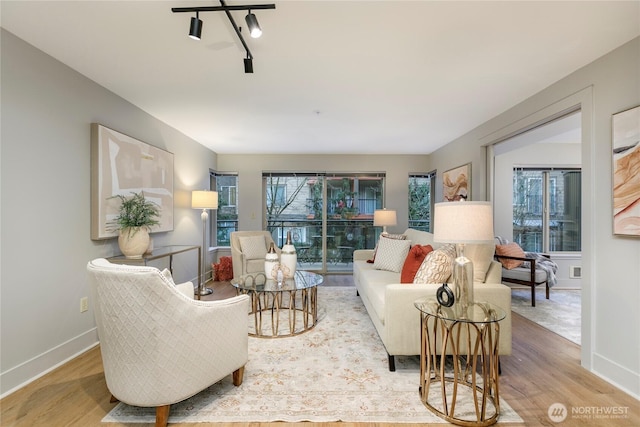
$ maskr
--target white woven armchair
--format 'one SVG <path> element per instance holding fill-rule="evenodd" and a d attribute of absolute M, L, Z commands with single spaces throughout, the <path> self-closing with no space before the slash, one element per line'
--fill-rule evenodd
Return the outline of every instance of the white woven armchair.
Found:
<path fill-rule="evenodd" d="M 199 301 L 193 299 L 193 286 L 191 285 L 191 296 L 187 296 L 190 283 L 176 286 L 167 271 L 162 272 L 153 267 L 110 264 L 106 259 L 96 259 L 87 264 L 107 386 L 114 398 L 133 406 L 156 407 L 156 426 L 166 426 L 169 415 L 170 405 L 189 398 L 230 374 L 236 387 L 242 383 L 244 367 L 248 359 L 248 324 L 249 298 L 245 295 L 217 301 Z"/>

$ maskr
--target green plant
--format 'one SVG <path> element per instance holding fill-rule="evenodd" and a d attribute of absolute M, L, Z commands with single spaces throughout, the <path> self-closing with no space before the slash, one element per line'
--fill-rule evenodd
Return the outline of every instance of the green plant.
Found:
<path fill-rule="evenodd" d="M 158 218 L 160 214 L 160 208 L 156 203 L 146 200 L 144 196 L 143 192 L 138 193 L 132 192 L 132 196 L 126 197 L 122 195 L 116 195 L 109 198 L 119 198 L 121 202 L 119 210 L 119 215 L 111 222 L 112 230 L 121 230 L 130 229 L 129 234 L 134 235 L 140 227 L 146 227 L 149 231 L 152 226 L 159 224 Z"/>

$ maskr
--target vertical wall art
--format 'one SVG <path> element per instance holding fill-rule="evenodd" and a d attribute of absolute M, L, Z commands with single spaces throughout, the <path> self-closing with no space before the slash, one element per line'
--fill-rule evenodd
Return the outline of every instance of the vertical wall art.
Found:
<path fill-rule="evenodd" d="M 443 173 L 443 201 L 451 201 L 470 200 L 471 194 L 471 163 L 466 164 L 449 170 Z"/>
<path fill-rule="evenodd" d="M 173 154 L 135 139 L 94 122 L 91 126 L 91 239 L 96 240 L 116 237 L 119 232 L 110 230 L 109 224 L 118 214 L 120 199 L 111 197 L 117 195 L 129 196 L 133 193 L 143 192 L 146 199 L 154 202 L 160 206 L 159 224 L 151 229 L 151 232 L 173 231 Z"/>
<path fill-rule="evenodd" d="M 612 115 L 613 200 L 613 224 L 614 234 L 634 236 L 640 236 L 640 106 Z"/>

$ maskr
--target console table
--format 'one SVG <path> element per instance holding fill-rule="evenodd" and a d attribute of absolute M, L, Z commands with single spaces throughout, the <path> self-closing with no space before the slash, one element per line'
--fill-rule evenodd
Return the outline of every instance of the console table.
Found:
<path fill-rule="evenodd" d="M 421 322 L 420 393 L 423 404 L 438 416 L 454 424 L 466 426 L 488 426 L 496 423 L 500 414 L 499 397 L 499 369 L 498 348 L 500 327 L 498 322 L 507 316 L 504 310 L 490 303 L 475 302 L 465 310 L 457 304 L 448 308 L 429 298 L 422 298 L 413 303 L 420 312 Z M 464 394 L 470 404 L 465 408 L 460 408 L 460 398 Z"/>
<path fill-rule="evenodd" d="M 194 250 L 197 250 L 198 258 L 198 278 L 200 278 L 201 264 L 201 246 L 175 245 L 167 246 L 155 247 L 152 252 L 143 254 L 141 258 L 134 259 L 132 258 L 128 258 L 122 255 L 107 258 L 108 261 L 115 264 L 140 265 L 148 265 L 149 261 L 169 257 L 169 269 L 173 274 L 173 257 L 178 254 Z M 198 291 L 195 294 L 196 299 L 201 299 Z M 199 286 L 203 286 L 203 284 L 199 284 Z"/>

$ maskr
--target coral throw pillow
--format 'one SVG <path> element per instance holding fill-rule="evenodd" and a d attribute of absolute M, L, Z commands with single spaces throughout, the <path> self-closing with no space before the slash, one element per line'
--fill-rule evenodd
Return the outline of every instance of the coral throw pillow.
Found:
<path fill-rule="evenodd" d="M 513 242 L 503 245 L 496 245 L 496 255 L 500 255 L 516 257 L 520 257 L 524 258 L 525 254 L 521 247 L 515 242 Z M 502 263 L 503 267 L 509 270 L 521 266 L 523 263 L 523 261 L 500 258 L 497 259 Z"/>
<path fill-rule="evenodd" d="M 425 258 L 434 248 L 430 245 L 413 245 L 411 248 L 405 260 L 401 273 L 401 283 L 412 283 L 417 272 Z"/>

